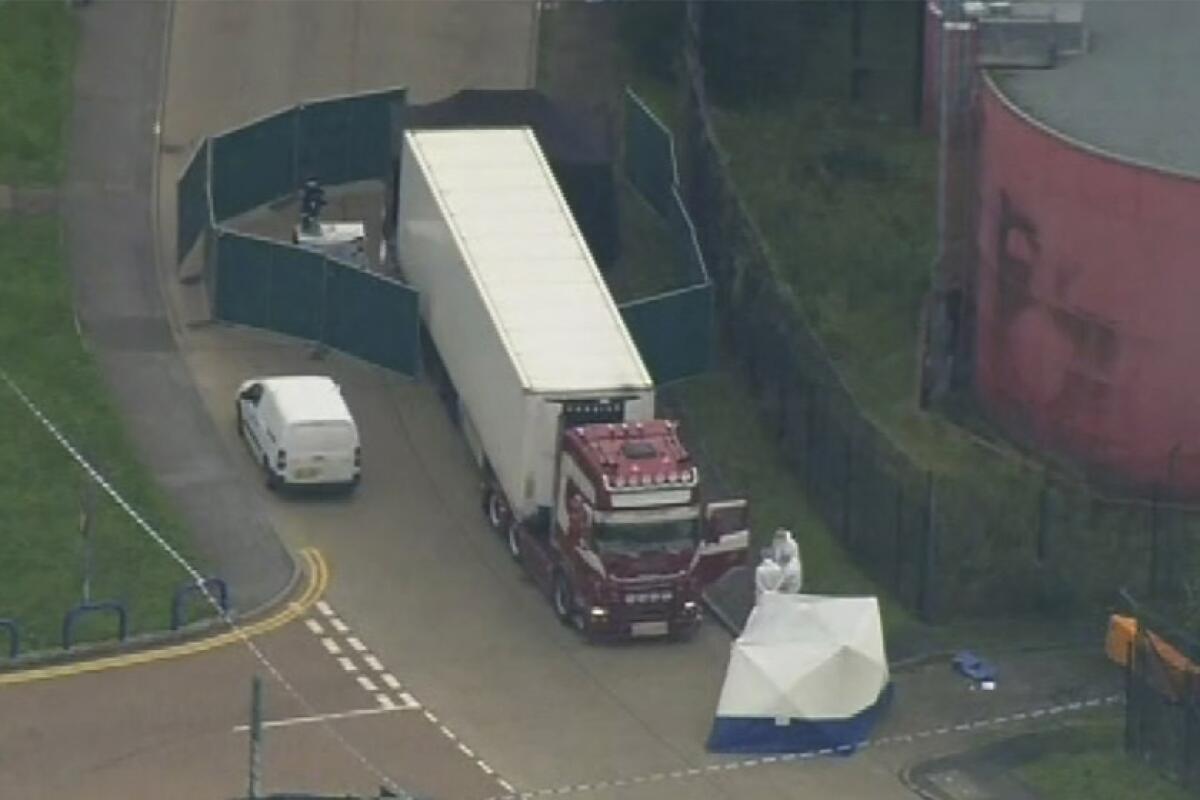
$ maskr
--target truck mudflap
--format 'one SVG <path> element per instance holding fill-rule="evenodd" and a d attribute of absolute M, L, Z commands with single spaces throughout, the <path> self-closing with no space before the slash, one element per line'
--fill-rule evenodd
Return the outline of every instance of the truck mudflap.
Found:
<path fill-rule="evenodd" d="M 692 578 L 694 583 L 701 588 L 707 587 L 722 577 L 726 572 L 746 562 L 750 541 L 748 502 L 744 498 L 710 503 L 704 507 L 705 521 L 704 539 L 696 551 L 692 567 Z"/>

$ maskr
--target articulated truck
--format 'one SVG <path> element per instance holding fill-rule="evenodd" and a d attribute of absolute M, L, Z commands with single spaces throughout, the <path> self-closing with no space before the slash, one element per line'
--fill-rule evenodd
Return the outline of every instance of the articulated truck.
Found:
<path fill-rule="evenodd" d="M 405 134 L 396 207 L 396 253 L 402 273 L 419 292 L 421 318 L 435 351 L 431 360 L 471 452 L 481 469 L 483 514 L 551 602 L 558 617 L 594 638 L 688 636 L 701 621 L 701 589 L 744 560 L 749 538 L 746 501 L 703 502 L 699 471 L 674 421 L 656 419 L 654 385 L 530 128 L 490 128 L 463 130 L 412 130 Z"/>

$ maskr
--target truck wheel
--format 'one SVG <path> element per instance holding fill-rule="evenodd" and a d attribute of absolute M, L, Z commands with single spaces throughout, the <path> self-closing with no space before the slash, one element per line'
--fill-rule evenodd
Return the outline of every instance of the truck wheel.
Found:
<path fill-rule="evenodd" d="M 556 615 L 563 624 L 571 626 L 574 606 L 570 585 L 565 576 L 562 572 L 557 572 L 555 576 L 553 598 L 553 604 Z"/>
<path fill-rule="evenodd" d="M 520 537 L 520 525 L 514 518 L 507 527 L 507 544 L 509 553 L 515 562 L 520 563 L 522 559 L 522 555 Z"/>
<path fill-rule="evenodd" d="M 505 531 L 509 513 L 507 505 L 502 494 L 494 488 L 490 488 L 486 491 L 484 502 L 485 513 L 489 522 L 495 531 L 500 532 Z"/>

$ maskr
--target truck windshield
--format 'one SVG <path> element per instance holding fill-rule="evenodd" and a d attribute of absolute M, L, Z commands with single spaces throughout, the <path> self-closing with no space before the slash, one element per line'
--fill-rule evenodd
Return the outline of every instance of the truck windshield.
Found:
<path fill-rule="evenodd" d="M 649 550 L 679 550 L 694 547 L 698 539 L 698 519 L 694 517 L 685 519 L 629 522 L 607 521 L 594 523 L 593 538 L 596 548 L 601 552 L 637 552 Z"/>

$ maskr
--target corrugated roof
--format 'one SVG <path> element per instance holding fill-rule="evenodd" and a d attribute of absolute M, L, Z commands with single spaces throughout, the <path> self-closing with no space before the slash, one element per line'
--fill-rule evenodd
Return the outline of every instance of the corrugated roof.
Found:
<path fill-rule="evenodd" d="M 560 192 L 532 132 L 527 128 L 415 131 L 408 134 L 470 263 L 476 281 L 530 392 L 605 390 L 615 388 L 648 388 L 652 384 L 637 350 Z"/>

